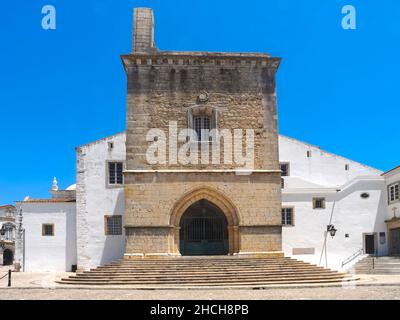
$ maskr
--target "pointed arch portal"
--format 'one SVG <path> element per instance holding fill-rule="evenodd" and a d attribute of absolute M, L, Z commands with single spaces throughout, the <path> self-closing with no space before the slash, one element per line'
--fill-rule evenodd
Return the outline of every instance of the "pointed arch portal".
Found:
<path fill-rule="evenodd" d="M 171 224 L 174 228 L 174 252 L 183 255 L 222 255 L 238 253 L 239 249 L 239 238 L 238 229 L 239 221 L 237 211 L 235 207 L 227 197 L 218 191 L 208 188 L 199 188 L 190 192 L 180 199 L 174 207 L 171 216 Z"/>

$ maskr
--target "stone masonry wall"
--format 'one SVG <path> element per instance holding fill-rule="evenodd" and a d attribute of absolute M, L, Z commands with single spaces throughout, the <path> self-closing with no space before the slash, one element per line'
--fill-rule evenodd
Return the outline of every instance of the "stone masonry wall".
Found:
<path fill-rule="evenodd" d="M 177 121 L 179 130 L 188 128 L 188 118 L 187 113 L 189 108 L 197 105 L 215 107 L 218 111 L 217 129 L 253 129 L 255 134 L 255 169 L 278 170 L 278 145 L 275 85 L 274 77 L 278 61 L 266 58 L 254 61 L 240 60 L 210 60 L 200 61 L 197 66 L 194 59 L 166 59 L 167 63 L 156 64 L 165 60 L 158 58 L 146 59 L 130 56 L 124 60 L 127 65 L 128 86 L 127 107 L 127 169 L 159 169 L 163 167 L 170 169 L 183 168 L 181 164 L 173 165 L 169 164 L 165 166 L 148 164 L 146 160 L 146 151 L 150 143 L 146 141 L 146 134 L 150 128 L 158 128 L 167 133 L 169 121 Z M 198 104 L 197 99 L 198 95 L 204 91 L 208 93 L 210 99 L 205 103 Z M 234 164 L 218 165 L 218 169 L 231 169 L 239 166 Z M 217 167 L 211 164 L 200 167 L 204 169 Z M 185 170 L 191 166 L 184 165 Z M 187 66 L 183 63 L 193 63 Z M 180 142 L 178 148 L 184 143 Z"/>
<path fill-rule="evenodd" d="M 230 253 L 281 251 L 281 194 L 278 152 L 278 141 L 275 84 L 275 74 L 279 64 L 279 59 L 260 54 L 229 54 L 161 52 L 157 54 L 135 54 L 122 56 L 128 80 L 127 108 L 125 201 L 126 254 L 164 254 L 177 253 L 178 225 L 171 225 L 171 216 L 173 208 L 186 193 L 197 188 L 209 188 L 221 194 L 236 207 L 238 219 L 237 225 L 230 225 Z M 177 121 L 178 131 L 189 127 L 188 110 L 193 106 L 209 107 L 217 109 L 217 129 L 253 129 L 255 134 L 255 152 L 254 167 L 256 171 L 249 175 L 239 175 L 227 170 L 238 169 L 242 165 L 230 164 L 192 164 L 188 165 L 176 164 L 149 164 L 146 158 L 146 152 L 150 144 L 146 139 L 147 132 L 154 128 L 161 129 L 168 135 L 168 121 Z M 199 95 L 205 92 L 209 98 L 205 101 L 199 101 Z M 155 172 L 151 170 L 174 170 L 174 172 Z M 224 155 L 221 147 L 222 160 Z"/>

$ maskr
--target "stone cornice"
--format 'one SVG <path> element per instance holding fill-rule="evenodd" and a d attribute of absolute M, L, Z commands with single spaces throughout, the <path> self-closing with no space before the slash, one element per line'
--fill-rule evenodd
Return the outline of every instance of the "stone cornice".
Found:
<path fill-rule="evenodd" d="M 125 69 L 133 66 L 144 65 L 152 66 L 155 65 L 174 65 L 178 66 L 182 65 L 193 66 L 199 65 L 220 66 L 233 67 L 231 66 L 242 67 L 256 66 L 263 67 L 267 67 L 277 69 L 279 66 L 281 58 L 273 57 L 267 54 L 257 53 L 229 53 L 207 52 L 180 52 L 162 51 L 164 52 L 148 53 L 134 53 L 126 55 L 120 55 Z"/>

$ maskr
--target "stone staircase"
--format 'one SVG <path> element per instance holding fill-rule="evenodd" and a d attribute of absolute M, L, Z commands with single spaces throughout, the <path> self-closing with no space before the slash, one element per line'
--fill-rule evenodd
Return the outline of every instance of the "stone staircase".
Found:
<path fill-rule="evenodd" d="M 334 271 L 289 258 L 259 258 L 221 256 L 217 257 L 186 257 L 170 259 L 121 260 L 89 271 L 79 272 L 67 278 L 62 279 L 57 283 L 64 284 L 87 285 L 127 285 L 141 287 L 177 287 L 181 288 L 192 287 L 244 286 L 249 287 L 286 284 L 323 284 L 354 280 L 354 278 L 344 273 Z"/>
<path fill-rule="evenodd" d="M 367 256 L 361 260 L 356 263 L 354 267 L 356 274 L 400 274 L 400 257 L 380 257 L 374 258 L 376 257 Z"/>

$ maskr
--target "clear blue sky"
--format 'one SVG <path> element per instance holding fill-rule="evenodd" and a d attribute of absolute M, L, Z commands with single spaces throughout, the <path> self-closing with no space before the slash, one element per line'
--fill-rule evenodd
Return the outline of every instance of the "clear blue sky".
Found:
<path fill-rule="evenodd" d="M 157 47 L 162 50 L 235 51 L 265 52 L 284 58 L 278 76 L 279 129 L 281 133 L 319 146 L 324 149 L 386 171 L 400 163 L 400 110 L 399 106 L 400 48 L 400 1 L 396 0 L 298 0 L 218 1 L 171 0 L 139 1 L 117 0 L 2 0 L 1 4 L 0 33 L 0 115 L 1 119 L 0 178 L 0 204 L 21 200 L 24 196 L 47 197 L 53 176 L 57 176 L 61 189 L 75 182 L 75 147 L 79 145 L 125 130 L 125 76 L 119 55 L 131 51 L 132 8 L 140 6 L 153 7 L 155 14 Z M 53 4 L 57 10 L 57 30 L 46 31 L 41 28 L 41 8 L 47 4 Z M 342 30 L 341 25 L 341 8 L 348 3 L 357 8 L 357 30 Z"/>

